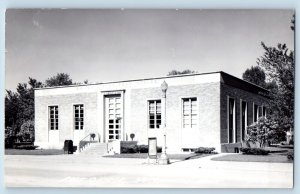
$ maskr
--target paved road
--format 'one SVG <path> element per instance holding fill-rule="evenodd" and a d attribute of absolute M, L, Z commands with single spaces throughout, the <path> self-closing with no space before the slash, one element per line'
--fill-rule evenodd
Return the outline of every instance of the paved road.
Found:
<path fill-rule="evenodd" d="M 146 159 L 133 159 L 105 158 L 98 156 L 76 155 L 34 156 L 5 155 L 5 182 L 7 187 L 105 187 L 114 188 L 118 187 L 155 188 L 159 187 L 166 188 L 266 188 L 270 187 L 275 188 L 291 188 L 293 185 L 293 165 L 290 163 L 262 163 L 230 162 L 211 161 L 210 158 L 214 156 L 180 162 L 172 161 L 171 165 L 164 166 L 151 164 L 147 164 Z"/>

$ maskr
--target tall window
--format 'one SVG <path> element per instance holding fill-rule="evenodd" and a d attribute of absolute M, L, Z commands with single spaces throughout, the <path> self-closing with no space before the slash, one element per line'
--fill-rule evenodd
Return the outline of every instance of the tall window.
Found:
<path fill-rule="evenodd" d="M 258 119 L 259 115 L 259 109 L 258 105 L 254 104 L 253 109 L 254 109 L 253 112 L 253 120 L 255 123 Z"/>
<path fill-rule="evenodd" d="M 266 107 L 263 106 L 262 111 L 263 109 L 263 115 L 266 119 L 267 114 L 267 110 Z"/>
<path fill-rule="evenodd" d="M 198 113 L 197 108 L 197 98 L 184 98 L 183 101 L 183 113 L 182 120 L 183 118 L 182 124 L 183 122 L 183 128 L 195 128 L 197 125 L 197 117 Z"/>
<path fill-rule="evenodd" d="M 59 123 L 58 122 L 58 106 L 49 106 L 49 126 L 50 130 L 58 130 Z"/>
<path fill-rule="evenodd" d="M 83 130 L 84 124 L 84 106 L 81 104 L 77 105 L 74 105 L 74 129 L 77 130 Z"/>
<path fill-rule="evenodd" d="M 245 137 L 247 133 L 247 114 L 248 116 L 247 111 L 247 102 L 243 101 L 242 100 L 241 107 L 241 125 L 242 139 L 244 142 L 245 138 Z"/>
<path fill-rule="evenodd" d="M 229 143 L 234 143 L 236 135 L 235 132 L 236 130 L 235 119 L 236 121 L 235 116 L 236 116 L 235 111 L 236 111 L 235 106 L 235 100 L 231 98 L 229 98 L 228 103 L 228 129 Z"/>
<path fill-rule="evenodd" d="M 155 129 L 160 128 L 161 122 L 161 100 L 150 100 L 149 103 L 149 128 L 151 129 Z"/>

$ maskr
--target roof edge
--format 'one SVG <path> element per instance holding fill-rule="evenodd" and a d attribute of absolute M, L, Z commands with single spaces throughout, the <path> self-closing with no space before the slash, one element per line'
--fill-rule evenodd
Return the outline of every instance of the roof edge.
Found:
<path fill-rule="evenodd" d="M 83 86 L 100 85 L 105 84 L 120 83 L 129 82 L 138 81 L 142 81 L 158 79 L 164 79 L 169 78 L 182 77 L 195 76 L 200 75 L 213 74 L 222 73 L 222 71 L 214 71 L 216 72 L 198 73 L 192 73 L 188 74 L 174 75 L 168 76 L 156 77 L 148 78 L 134 79 L 126 80 L 116 81 L 106 82 L 98 83 L 84 84 L 80 84 L 76 85 L 76 84 L 71 85 L 55 86 L 51 87 L 35 88 L 33 89 L 36 90 L 52 89 L 61 88 L 74 87 Z"/>

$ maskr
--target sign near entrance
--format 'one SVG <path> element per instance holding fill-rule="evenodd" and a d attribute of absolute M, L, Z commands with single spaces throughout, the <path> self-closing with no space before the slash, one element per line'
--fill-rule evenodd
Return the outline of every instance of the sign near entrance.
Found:
<path fill-rule="evenodd" d="M 157 138 L 148 138 L 148 146 L 149 150 L 148 148 L 148 153 L 149 157 L 157 157 Z"/>

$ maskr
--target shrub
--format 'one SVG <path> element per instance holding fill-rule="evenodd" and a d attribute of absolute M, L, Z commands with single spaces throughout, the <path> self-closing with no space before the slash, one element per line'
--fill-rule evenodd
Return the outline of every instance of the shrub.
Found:
<path fill-rule="evenodd" d="M 122 146 L 121 149 L 121 153 L 148 153 L 148 145 L 126 145 L 126 144 Z M 162 152 L 162 148 L 161 147 L 157 147 L 157 152 L 160 153 Z"/>
<path fill-rule="evenodd" d="M 136 145 L 137 151 L 139 153 L 148 153 L 148 145 Z"/>
<path fill-rule="evenodd" d="M 209 154 L 214 153 L 215 148 L 211 147 L 198 147 L 200 148 L 196 148 L 194 152 L 195 153 L 200 153 Z"/>
<path fill-rule="evenodd" d="M 127 146 L 122 146 L 121 149 L 121 153 L 137 153 L 137 146 L 135 145 L 125 145 Z"/>
<path fill-rule="evenodd" d="M 132 140 L 133 142 L 133 140 L 135 136 L 135 135 L 136 134 L 132 133 L 131 132 L 130 137 Z"/>
<path fill-rule="evenodd" d="M 294 159 L 294 153 L 293 152 L 289 152 L 287 155 L 287 159 L 293 161 Z"/>
<path fill-rule="evenodd" d="M 21 127 L 19 133 L 18 132 L 17 136 L 22 142 L 34 142 L 34 121 L 30 120 L 26 121 L 21 125 Z"/>
<path fill-rule="evenodd" d="M 270 151 L 259 148 L 240 148 L 240 150 L 243 154 L 250 155 L 267 155 L 271 152 Z"/>
<path fill-rule="evenodd" d="M 39 146 L 29 145 L 21 145 L 14 147 L 17 149 L 30 150 L 34 150 Z"/>
<path fill-rule="evenodd" d="M 96 135 L 93 133 L 91 133 L 90 136 L 92 139 L 93 141 Z"/>

